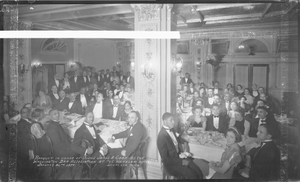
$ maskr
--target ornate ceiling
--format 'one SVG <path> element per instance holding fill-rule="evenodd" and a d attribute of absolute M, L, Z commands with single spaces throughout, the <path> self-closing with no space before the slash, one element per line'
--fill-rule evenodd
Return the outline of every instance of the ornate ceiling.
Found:
<path fill-rule="evenodd" d="M 66 5 L 62 4 L 51 5 L 39 4 L 19 5 L 19 21 L 26 22 L 32 22 L 32 28 L 35 30 L 134 30 L 134 9 L 128 4 L 87 4 L 83 5 L 71 4 Z M 240 4 L 236 3 L 210 4 L 177 4 L 178 8 L 177 17 L 177 28 L 181 31 L 186 31 L 198 29 L 201 27 L 201 29 L 221 27 L 229 27 L 237 25 L 251 25 L 265 23 L 275 23 L 281 21 L 280 17 L 285 14 L 289 14 L 290 19 L 293 20 L 297 18 L 297 2 L 291 0 L 288 4 L 276 3 L 246 3 Z M 283 8 L 283 6 L 287 6 L 287 8 Z"/>

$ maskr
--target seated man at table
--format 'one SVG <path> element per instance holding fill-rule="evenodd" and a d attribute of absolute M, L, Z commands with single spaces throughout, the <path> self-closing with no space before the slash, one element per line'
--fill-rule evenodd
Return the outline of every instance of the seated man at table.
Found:
<path fill-rule="evenodd" d="M 253 118 L 255 119 L 250 120 L 250 126 L 249 137 L 256 137 L 256 135 L 258 131 L 258 127 L 262 124 L 268 124 L 272 125 L 276 128 L 278 128 L 278 125 L 276 120 L 273 114 L 271 113 L 269 113 L 269 111 L 266 107 L 262 106 L 259 106 L 257 109 L 257 114 L 258 118 Z M 279 128 L 278 131 L 279 133 Z"/>
<path fill-rule="evenodd" d="M 206 126 L 206 131 L 217 131 L 225 134 L 227 131 L 229 123 L 229 118 L 226 116 L 228 115 L 220 114 L 220 110 L 218 105 L 213 105 L 212 108 L 212 113 L 211 115 L 207 117 Z"/>
<path fill-rule="evenodd" d="M 124 111 L 124 106 L 120 104 L 120 99 L 118 95 L 115 95 L 113 98 L 113 102 L 114 104 L 112 110 L 113 108 L 112 113 L 112 119 L 115 120 L 120 120 L 123 109 Z"/>
<path fill-rule="evenodd" d="M 75 93 L 71 93 L 70 96 L 70 100 L 68 104 L 68 111 L 71 113 L 75 113 L 81 115 L 83 114 L 82 106 L 81 105 L 81 101 L 80 103 L 77 99 L 76 101 L 76 97 Z"/>
<path fill-rule="evenodd" d="M 96 96 L 96 100 L 91 102 L 89 108 L 86 110 L 89 110 L 93 112 L 95 118 L 103 118 L 104 105 L 103 100 L 103 95 L 102 93 L 98 93 Z"/>
<path fill-rule="evenodd" d="M 131 155 L 137 148 L 140 142 L 141 141 L 147 137 L 147 134 L 146 129 L 142 123 L 140 121 L 140 116 L 138 112 L 136 111 L 131 111 L 128 116 L 128 124 L 131 126 L 126 130 L 117 134 L 112 135 L 112 137 L 108 139 L 108 142 L 114 142 L 115 139 L 123 138 L 127 138 L 125 145 L 123 148 L 117 148 L 113 149 L 112 148 L 108 155 L 117 156 L 125 156 L 127 157 Z"/>
<path fill-rule="evenodd" d="M 57 103 L 55 108 L 59 111 L 67 111 L 68 108 L 69 98 L 66 97 L 66 94 L 64 90 L 60 90 L 59 93 L 60 98 L 58 102 Z"/>
<path fill-rule="evenodd" d="M 50 120 L 47 128 L 46 133 L 46 134 L 51 140 L 53 145 L 54 151 L 54 155 L 57 157 L 73 156 L 74 154 L 71 150 L 71 140 L 70 136 L 66 133 L 62 127 L 59 122 L 59 113 L 57 109 L 53 109 L 49 112 L 51 120 L 51 122 Z"/>
<path fill-rule="evenodd" d="M 85 117 L 83 124 L 79 127 L 75 133 L 74 139 L 72 143 L 71 147 L 73 151 L 81 156 L 89 156 L 96 157 L 103 156 L 103 157 L 107 154 L 108 150 L 108 148 L 104 141 L 102 139 L 97 133 L 93 125 L 94 119 L 94 115 L 92 111 L 87 111 Z M 92 174 L 92 178 L 95 179 L 103 178 L 106 171 L 106 163 L 99 163 L 98 165 L 94 167 Z M 86 140 L 92 145 L 90 146 L 83 147 L 82 144 L 83 140 Z M 84 167 L 86 167 L 85 164 Z"/>
<path fill-rule="evenodd" d="M 273 140 L 278 137 L 277 129 L 273 125 L 267 124 L 263 124 L 258 127 L 257 137 L 261 142 L 260 147 L 251 149 L 245 156 L 245 168 L 239 172 L 241 175 L 252 180 L 266 181 L 275 180 L 279 180 L 280 168 L 280 152 Z"/>
<path fill-rule="evenodd" d="M 174 123 L 174 118 L 171 113 L 164 113 L 162 117 L 163 121 L 163 124 L 157 138 L 157 145 L 164 167 L 171 175 L 179 177 L 183 177 L 186 179 L 203 179 L 203 175 L 199 167 L 194 163 L 192 159 L 186 158 L 182 158 L 181 159 L 183 150 L 178 137 L 175 133 L 173 127 L 174 129 L 175 121 Z"/>

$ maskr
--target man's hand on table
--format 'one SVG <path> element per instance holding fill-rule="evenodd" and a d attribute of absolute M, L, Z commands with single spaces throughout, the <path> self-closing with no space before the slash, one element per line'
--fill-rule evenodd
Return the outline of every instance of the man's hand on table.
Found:
<path fill-rule="evenodd" d="M 86 154 L 90 154 L 89 155 L 93 153 L 93 148 L 92 147 L 88 147 L 86 150 Z"/>
<path fill-rule="evenodd" d="M 122 156 L 126 156 L 126 150 L 122 150 L 121 153 Z"/>
<path fill-rule="evenodd" d="M 106 144 L 105 144 L 100 148 L 100 152 L 104 157 L 108 152 L 108 148 Z M 102 150 L 102 154 L 101 152 Z"/>

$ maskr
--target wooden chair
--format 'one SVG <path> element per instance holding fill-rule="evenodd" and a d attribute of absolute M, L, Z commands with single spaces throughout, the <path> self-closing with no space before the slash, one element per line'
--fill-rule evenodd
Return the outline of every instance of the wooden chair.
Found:
<path fill-rule="evenodd" d="M 130 175 L 131 177 L 133 176 L 132 171 L 132 169 L 135 173 L 136 179 L 138 179 L 138 170 L 140 166 L 142 168 L 145 179 L 148 179 L 147 175 L 146 166 L 146 160 L 148 144 L 150 139 L 150 137 L 147 137 L 141 141 L 140 142 L 137 149 L 136 150 L 129 158 L 132 157 L 135 159 L 134 164 L 130 164 L 129 167 L 130 171 Z M 125 172 L 123 167 L 122 178 L 123 179 L 124 177 L 124 172 Z"/>
<path fill-rule="evenodd" d="M 93 167 L 92 164 L 88 163 L 82 163 L 82 166 L 81 179 L 83 178 L 83 174 L 87 171 L 84 170 L 84 166 L 87 166 L 88 170 L 87 172 L 88 174 L 88 178 L 91 178 L 92 176 L 92 171 Z M 81 146 L 85 148 L 88 148 L 92 146 L 90 142 L 88 140 L 84 139 L 83 139 L 81 143 Z"/>

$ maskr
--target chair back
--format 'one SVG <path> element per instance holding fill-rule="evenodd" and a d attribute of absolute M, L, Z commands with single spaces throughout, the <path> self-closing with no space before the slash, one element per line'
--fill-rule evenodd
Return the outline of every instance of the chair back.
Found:
<path fill-rule="evenodd" d="M 47 135 L 46 137 L 47 141 L 50 147 L 50 151 L 49 156 L 55 157 L 54 156 L 54 149 L 53 144 L 51 140 Z"/>
<path fill-rule="evenodd" d="M 134 153 L 134 156 L 137 157 L 137 161 L 144 160 L 146 160 L 142 157 L 146 157 L 147 153 L 147 149 L 150 137 L 147 137 L 141 141 L 140 142 L 137 149 Z"/>
<path fill-rule="evenodd" d="M 36 155 L 38 150 L 37 141 L 36 137 L 34 135 L 30 134 L 31 141 L 33 146 L 33 151 L 34 155 Z"/>

